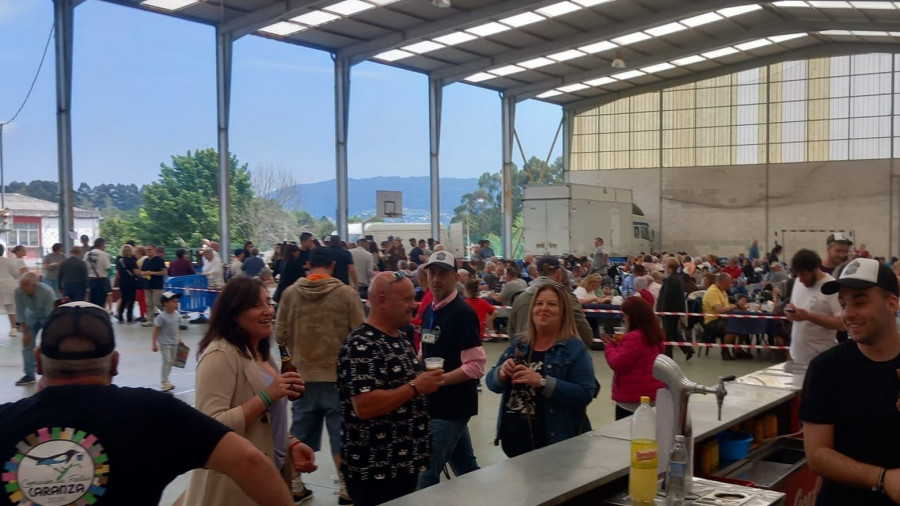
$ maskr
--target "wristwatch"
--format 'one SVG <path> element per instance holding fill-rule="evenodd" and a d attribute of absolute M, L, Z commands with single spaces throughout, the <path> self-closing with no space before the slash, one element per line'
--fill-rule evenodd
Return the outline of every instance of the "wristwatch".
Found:
<path fill-rule="evenodd" d="M 414 380 L 411 380 L 406 383 L 410 386 L 411 386 L 414 391 L 416 397 L 420 395 L 420 393 Z"/>
<path fill-rule="evenodd" d="M 542 388 L 546 387 L 547 385 L 547 379 L 544 377 L 542 377 L 539 381 L 539 387 Z"/>

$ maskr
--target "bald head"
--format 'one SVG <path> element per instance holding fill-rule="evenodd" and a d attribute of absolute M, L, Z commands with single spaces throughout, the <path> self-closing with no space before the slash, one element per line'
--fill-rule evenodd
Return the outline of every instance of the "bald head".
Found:
<path fill-rule="evenodd" d="M 382 272 L 375 276 L 369 286 L 368 297 L 368 303 L 370 310 L 367 322 L 385 332 L 392 335 L 396 334 L 396 330 L 411 322 L 418 305 L 415 299 L 415 289 L 410 279 L 402 273 L 388 272 Z"/>

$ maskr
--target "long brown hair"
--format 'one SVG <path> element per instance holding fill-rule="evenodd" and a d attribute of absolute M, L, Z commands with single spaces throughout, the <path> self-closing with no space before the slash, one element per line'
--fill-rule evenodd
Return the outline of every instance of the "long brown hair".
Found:
<path fill-rule="evenodd" d="M 197 355 L 198 359 L 209 345 L 216 339 L 220 338 L 232 344 L 247 358 L 252 358 L 253 353 L 251 349 L 250 336 L 238 323 L 237 319 L 242 312 L 253 307 L 259 302 L 260 292 L 264 287 L 263 282 L 257 278 L 243 277 L 237 277 L 229 281 L 217 298 L 211 311 L 208 330 L 199 344 Z M 259 342 L 257 351 L 264 361 L 268 361 L 270 354 L 270 338 L 265 338 Z"/>
<path fill-rule="evenodd" d="M 528 326 L 526 331 L 522 338 L 523 343 L 533 346 L 537 338 L 537 330 L 534 322 L 533 311 L 535 303 L 541 293 L 548 290 L 552 291 L 557 295 L 559 302 L 559 310 L 561 317 L 560 326 L 556 337 L 556 341 L 560 341 L 567 340 L 577 335 L 574 317 L 574 312 L 571 299 L 567 290 L 561 285 L 557 283 L 547 283 L 539 287 L 534 294 L 529 306 L 528 319 Z"/>
<path fill-rule="evenodd" d="M 646 343 L 651 346 L 658 344 L 664 340 L 664 335 L 662 331 L 661 325 L 657 317 L 649 303 L 641 297 L 633 296 L 626 298 L 621 307 L 621 311 L 629 317 L 629 331 L 634 330 L 640 330 L 644 337 Z"/>

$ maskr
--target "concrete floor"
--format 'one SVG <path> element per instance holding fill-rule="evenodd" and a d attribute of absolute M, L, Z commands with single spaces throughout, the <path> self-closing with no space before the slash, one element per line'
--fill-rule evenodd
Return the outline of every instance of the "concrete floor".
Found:
<path fill-rule="evenodd" d="M 152 328 L 144 328 L 137 324 L 127 325 L 114 322 L 117 333 L 117 347 L 121 356 L 119 373 L 114 382 L 120 386 L 159 388 L 160 357 L 150 349 Z M 714 349 L 708 357 L 695 356 L 691 361 L 685 363 L 683 354 L 676 350 L 676 359 L 689 378 L 702 384 L 714 385 L 718 377 L 731 374 L 740 376 L 772 364 L 771 356 L 766 354 L 753 360 L 723 362 Z M 480 393 L 479 415 L 473 418 L 469 425 L 479 463 L 483 468 L 506 458 L 501 449 L 493 445 L 500 396 L 486 390 Z M 9 322 L 0 315 L 0 403 L 10 402 L 34 394 L 34 386 L 16 387 L 13 383 L 22 376 L 21 338 L 8 338 Z M 314 493 L 312 505 L 332 505 L 337 503 L 335 469 L 327 448 L 328 442 L 325 436 L 323 443 L 324 450 L 317 455 L 319 470 L 303 478 Z M 599 397 L 588 407 L 588 415 L 594 428 L 608 424 L 614 420 L 614 404 L 610 398 L 612 373 L 600 352 L 592 351 L 596 376 L 602 387 Z M 176 387 L 174 391 L 176 397 L 192 405 L 194 401 L 194 369 L 197 361 L 191 357 L 185 369 L 174 369 L 170 378 Z M 164 494 L 162 504 L 170 505 L 186 487 L 188 475 L 183 475 L 171 483 Z M 192 348 L 192 355 L 207 325 L 189 325 L 189 329 L 182 332 L 182 340 Z M 494 364 L 506 345 L 502 343 L 485 343 L 489 367 Z"/>

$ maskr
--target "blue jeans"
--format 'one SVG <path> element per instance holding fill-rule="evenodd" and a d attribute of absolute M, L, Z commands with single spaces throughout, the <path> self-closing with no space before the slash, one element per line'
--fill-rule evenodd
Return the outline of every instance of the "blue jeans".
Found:
<path fill-rule="evenodd" d="M 292 410 L 293 420 L 290 430 L 291 435 L 308 445 L 316 452 L 320 451 L 323 425 L 327 428 L 332 455 L 340 455 L 341 449 L 341 422 L 339 393 L 335 382 L 307 382 L 303 398 L 292 402 Z"/>
<path fill-rule="evenodd" d="M 89 302 L 90 302 L 102 308 L 105 308 L 105 303 L 107 296 L 106 285 L 103 278 L 91 278 L 89 282 L 90 298 Z"/>
<path fill-rule="evenodd" d="M 36 360 L 34 354 L 34 350 L 38 336 L 45 322 L 43 320 L 39 320 L 32 325 L 28 325 L 29 333 L 31 337 L 30 343 L 26 345 L 23 340 L 23 345 L 22 354 L 24 367 L 23 367 L 25 376 L 34 377 L 36 372 Z"/>
<path fill-rule="evenodd" d="M 58 298 L 59 298 L 59 281 L 56 279 L 48 279 L 45 277 L 41 279 L 43 283 L 51 287 Z"/>
<path fill-rule="evenodd" d="M 470 435 L 467 425 L 469 417 L 451 420 L 431 418 L 431 426 L 433 445 L 432 459 L 429 469 L 419 473 L 417 491 L 439 483 L 444 466 L 449 463 L 454 474 L 458 476 L 479 469 L 474 452 Z"/>

